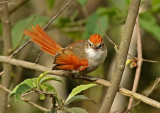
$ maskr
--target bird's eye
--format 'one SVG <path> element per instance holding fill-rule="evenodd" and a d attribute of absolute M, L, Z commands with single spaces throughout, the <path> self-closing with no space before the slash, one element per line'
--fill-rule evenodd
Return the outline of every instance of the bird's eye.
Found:
<path fill-rule="evenodd" d="M 103 45 L 99 45 L 98 48 L 101 48 L 102 46 Z"/>
<path fill-rule="evenodd" d="M 86 45 L 91 47 L 92 46 L 91 43 L 86 43 L 88 44 Z"/>
<path fill-rule="evenodd" d="M 100 48 L 104 46 L 103 42 L 102 44 L 101 44 L 97 47 Z"/>

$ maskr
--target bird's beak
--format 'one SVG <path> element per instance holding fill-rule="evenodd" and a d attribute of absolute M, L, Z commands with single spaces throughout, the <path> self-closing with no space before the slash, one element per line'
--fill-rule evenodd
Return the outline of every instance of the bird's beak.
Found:
<path fill-rule="evenodd" d="M 97 50 L 99 48 L 96 46 L 94 46 L 94 49 Z"/>

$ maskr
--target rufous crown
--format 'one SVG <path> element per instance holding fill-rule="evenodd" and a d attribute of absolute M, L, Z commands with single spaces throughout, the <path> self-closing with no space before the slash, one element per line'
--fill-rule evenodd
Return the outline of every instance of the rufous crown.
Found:
<path fill-rule="evenodd" d="M 94 34 L 90 36 L 89 41 L 93 43 L 95 45 L 97 45 L 103 42 L 102 38 L 103 37 L 98 34 Z"/>

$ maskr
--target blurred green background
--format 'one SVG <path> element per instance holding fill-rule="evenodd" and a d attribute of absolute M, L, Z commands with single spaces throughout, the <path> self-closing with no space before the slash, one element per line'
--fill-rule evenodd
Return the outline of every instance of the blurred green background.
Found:
<path fill-rule="evenodd" d="M 57 42 L 64 47 L 73 42 L 79 40 L 84 39 L 88 39 L 91 34 L 98 33 L 102 35 L 107 46 L 108 50 L 108 55 L 103 65 L 88 75 L 95 76 L 99 76 L 109 81 L 112 74 L 112 70 L 115 62 L 116 54 L 114 47 L 103 35 L 102 30 L 118 45 L 119 45 L 121 38 L 123 26 L 124 26 L 127 13 L 130 2 L 130 0 L 73 0 L 73 1 L 66 10 L 62 11 L 64 12 L 54 20 L 51 25 L 49 25 L 45 31 Z M 30 29 L 31 26 L 38 24 L 42 27 L 55 15 L 64 7 L 69 0 L 29 0 L 15 11 L 11 15 L 12 34 L 12 38 L 14 50 L 24 44 L 30 37 L 23 36 L 24 29 Z M 139 15 L 141 31 L 143 58 L 158 61 L 160 61 L 160 0 L 142 0 L 140 8 Z M 137 93 L 145 94 L 150 91 L 150 89 L 156 79 L 156 78 L 160 77 L 160 63 L 155 63 L 143 62 L 141 73 L 141 77 L 139 83 L 138 89 Z M 78 107 L 80 106 L 86 109 L 89 113 L 93 113 L 97 111 L 100 106 L 101 102 L 103 101 L 103 97 L 107 89 L 101 86 L 100 86 L 95 88 L 92 88 L 84 92 L 84 95 L 96 101 L 97 105 L 90 102 L 79 102 L 73 105 Z M 22 68 L 18 67 L 14 67 L 12 75 L 12 83 L 11 87 L 12 89 L 18 84 L 27 78 L 36 77 L 40 74 L 32 70 Z M 43 112 L 21 101 L 14 102 L 14 99 L 10 99 L 10 107 L 6 113 L 41 113 Z M 68 94 L 76 86 L 86 82 L 79 80 L 75 80 L 68 78 L 60 78 L 65 81 L 65 85 L 54 83 L 53 84 L 59 92 L 59 97 L 66 98 Z M 32 43 L 31 43 L 15 56 L 15 58 L 31 62 L 35 62 L 36 58 L 40 51 L 38 46 Z M 124 75 L 122 79 L 121 86 L 131 90 L 134 78 L 136 68 L 131 68 L 127 66 L 125 70 Z M 118 94 L 115 101 L 111 112 L 121 113 L 125 110 L 128 104 L 128 99 L 130 98 Z M 141 103 L 130 112 L 133 113 L 159 113 L 159 110 L 143 103 Z M 40 58 L 38 63 L 46 66 L 51 67 L 54 60 L 53 56 L 43 53 Z M 37 103 L 50 109 L 51 100 L 47 99 L 44 101 L 40 101 L 36 94 L 32 95 L 32 100 Z M 136 57 L 137 56 L 136 43 L 136 32 L 134 32 L 129 53 Z M 160 83 L 149 97 L 154 99 L 160 102 Z M 0 41 L 0 55 L 3 51 L 3 47 Z M 0 34 L 1 36 L 3 28 L 0 24 Z M 2 65 L 0 62 L 0 70 L 2 70 Z"/>

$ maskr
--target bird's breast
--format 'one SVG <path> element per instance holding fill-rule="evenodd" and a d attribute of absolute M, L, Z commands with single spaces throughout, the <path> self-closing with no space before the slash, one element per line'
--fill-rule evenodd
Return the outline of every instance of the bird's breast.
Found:
<path fill-rule="evenodd" d="M 92 68 L 94 70 L 95 69 L 104 62 L 105 59 L 107 54 L 107 51 L 103 50 L 105 51 L 97 50 L 95 50 L 91 48 L 89 48 L 85 50 L 88 56 L 89 67 L 92 71 Z"/>

